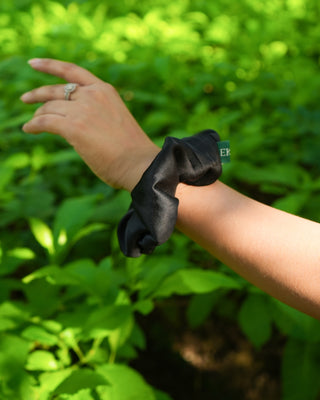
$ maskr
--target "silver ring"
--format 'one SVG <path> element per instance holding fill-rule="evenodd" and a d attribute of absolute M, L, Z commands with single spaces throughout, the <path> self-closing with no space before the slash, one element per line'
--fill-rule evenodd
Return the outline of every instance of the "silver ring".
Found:
<path fill-rule="evenodd" d="M 70 100 L 70 94 L 75 91 L 78 86 L 78 84 L 74 83 L 67 83 L 64 87 L 65 100 Z"/>

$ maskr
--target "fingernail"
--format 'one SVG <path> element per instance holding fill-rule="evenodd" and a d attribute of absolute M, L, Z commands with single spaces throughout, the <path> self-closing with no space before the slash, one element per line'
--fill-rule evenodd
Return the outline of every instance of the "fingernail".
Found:
<path fill-rule="evenodd" d="M 32 66 L 36 66 L 41 64 L 42 63 L 42 59 L 38 58 L 34 58 L 29 60 L 28 59 L 28 63 Z"/>
<path fill-rule="evenodd" d="M 19 98 L 23 101 L 27 100 L 28 96 L 29 98 L 29 93 L 27 93 L 29 92 L 25 93 Z"/>

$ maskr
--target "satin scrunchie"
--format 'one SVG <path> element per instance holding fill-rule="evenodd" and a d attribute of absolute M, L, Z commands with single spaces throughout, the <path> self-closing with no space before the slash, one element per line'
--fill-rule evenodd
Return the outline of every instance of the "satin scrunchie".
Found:
<path fill-rule="evenodd" d="M 128 211 L 118 224 L 118 239 L 121 250 L 127 257 L 137 257 L 143 254 L 151 254 L 155 247 L 167 241 L 175 228 L 179 200 L 175 196 L 177 185 L 181 182 L 189 185 L 200 186 L 209 185 L 218 179 L 222 172 L 218 143 L 220 139 L 218 133 L 212 130 L 205 130 L 193 136 L 181 139 L 167 137 L 162 149 L 145 172 L 140 180 L 131 193 L 132 201 Z"/>

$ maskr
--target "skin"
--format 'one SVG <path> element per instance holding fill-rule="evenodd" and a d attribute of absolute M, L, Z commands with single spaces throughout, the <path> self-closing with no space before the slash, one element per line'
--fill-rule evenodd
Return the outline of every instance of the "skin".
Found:
<path fill-rule="evenodd" d="M 39 71 L 59 77 L 69 82 L 78 83 L 78 87 L 70 96 L 70 101 L 64 100 L 64 85 L 54 85 L 41 87 L 24 94 L 20 99 L 26 103 L 44 103 L 36 112 L 32 120 L 23 126 L 24 132 L 37 134 L 43 132 L 48 132 L 60 135 L 68 141 L 98 177 L 111 186 L 131 191 L 140 178 L 142 174 L 160 150 L 144 133 L 127 108 L 114 88 L 109 84 L 102 81 L 86 70 L 73 64 L 49 59 L 35 59 L 29 61 L 30 66 Z"/>
<path fill-rule="evenodd" d="M 272 208 L 240 194 L 222 183 L 218 181 L 209 186 L 197 187 L 182 184 L 178 185 L 176 195 L 179 199 L 177 227 L 209 252 L 256 286 L 287 304 L 316 318 L 320 318 L 320 224 Z M 64 99 L 64 85 L 55 85 L 38 88 L 25 94 L 20 98 L 26 103 L 45 103 L 39 107 L 31 121 L 27 122 L 22 129 L 26 132 L 35 134 L 45 132 L 61 135 L 70 143 L 97 176 L 109 185 L 131 191 L 137 183 L 160 149 L 151 142 L 130 113 L 113 87 L 97 78 L 89 72 L 73 64 L 49 59 L 36 59 L 29 62 L 35 70 L 54 75 L 79 85 L 68 101 Z"/>

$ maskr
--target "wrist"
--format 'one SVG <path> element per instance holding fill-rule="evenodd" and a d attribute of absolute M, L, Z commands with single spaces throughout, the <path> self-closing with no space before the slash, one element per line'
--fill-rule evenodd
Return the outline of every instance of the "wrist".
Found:
<path fill-rule="evenodd" d="M 148 146 L 141 148 L 137 151 L 135 153 L 128 151 L 126 155 L 126 169 L 123 173 L 121 180 L 121 188 L 131 192 L 140 180 L 144 172 L 145 172 L 157 155 L 162 149 L 157 146 L 151 142 Z"/>

